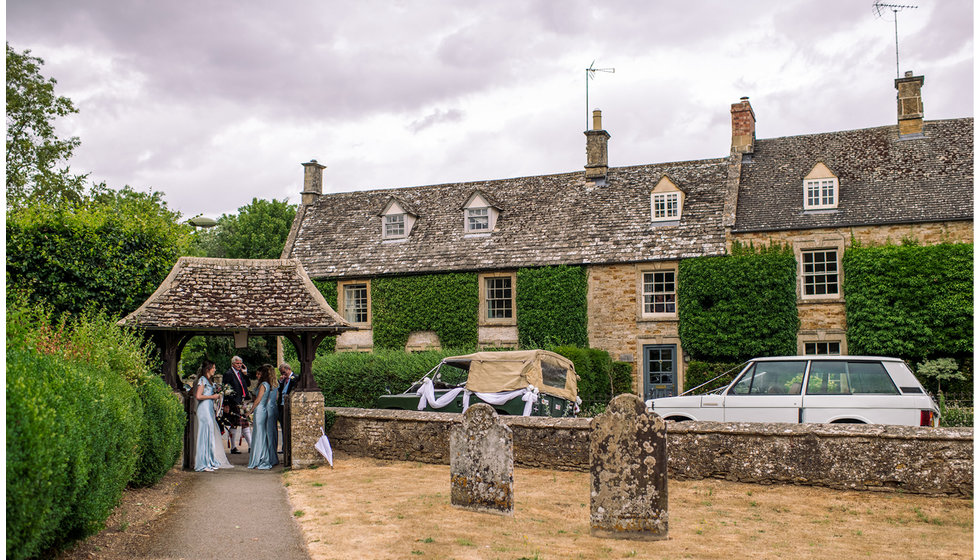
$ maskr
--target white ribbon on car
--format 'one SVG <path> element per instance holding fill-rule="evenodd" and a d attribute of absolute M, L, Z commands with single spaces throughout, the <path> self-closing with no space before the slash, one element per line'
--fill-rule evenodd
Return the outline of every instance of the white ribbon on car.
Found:
<path fill-rule="evenodd" d="M 431 378 L 425 378 L 420 388 L 416 391 L 416 395 L 420 396 L 420 400 L 417 408 L 420 412 L 425 409 L 427 404 L 436 409 L 443 408 L 452 402 L 460 392 L 464 390 L 461 386 L 451 390 L 438 399 L 435 396 L 434 387 Z"/>
<path fill-rule="evenodd" d="M 576 399 L 574 407 L 574 414 L 576 415 L 581 411 L 580 406 L 583 402 L 581 398 L 577 396 L 576 395 Z"/>
<path fill-rule="evenodd" d="M 537 388 L 530 384 L 525 388 L 507 392 L 487 393 L 464 391 L 463 408 L 464 413 L 468 409 L 470 395 L 474 394 L 486 403 L 494 405 L 502 405 L 517 397 L 521 397 L 524 402 L 523 416 L 530 416 L 533 404 L 537 402 L 539 398 L 539 392 Z"/>

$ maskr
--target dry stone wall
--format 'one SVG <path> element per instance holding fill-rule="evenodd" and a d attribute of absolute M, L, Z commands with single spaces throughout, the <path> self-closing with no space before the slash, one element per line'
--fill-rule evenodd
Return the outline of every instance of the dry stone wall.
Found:
<path fill-rule="evenodd" d="M 927 428 L 842 424 L 822 425 L 693 422 L 667 423 L 667 428 L 668 475 L 675 479 L 719 478 L 744 483 L 809 485 L 851 490 L 894 491 L 925 494 L 973 496 L 973 428 Z M 329 434 L 334 449 L 358 456 L 442 464 L 449 464 L 449 436 L 452 425 L 461 421 L 460 414 L 342 408 L 328 408 L 337 415 Z M 586 418 L 503 417 L 500 421 L 512 429 L 515 466 L 584 471 L 589 470 L 590 420 Z"/>

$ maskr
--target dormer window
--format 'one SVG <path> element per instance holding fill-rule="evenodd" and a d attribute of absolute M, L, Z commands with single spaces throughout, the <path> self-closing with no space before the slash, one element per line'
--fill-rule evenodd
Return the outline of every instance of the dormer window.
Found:
<path fill-rule="evenodd" d="M 476 232 L 489 230 L 489 208 L 470 208 L 466 210 L 467 220 L 466 228 L 467 232 Z"/>
<path fill-rule="evenodd" d="M 681 216 L 685 197 L 685 192 L 678 187 L 675 183 L 665 176 L 663 176 L 651 193 L 651 222 L 674 222 L 679 221 Z"/>
<path fill-rule="evenodd" d="M 394 197 L 390 197 L 379 214 L 381 218 L 381 232 L 383 240 L 397 240 L 407 238 L 410 234 L 416 220 L 417 215 L 409 209 L 406 203 Z"/>
<path fill-rule="evenodd" d="M 488 234 L 495 230 L 496 222 L 500 212 L 499 208 L 486 193 L 476 190 L 470 196 L 467 201 L 463 206 L 464 233 L 469 234 Z"/>
<path fill-rule="evenodd" d="M 817 163 L 803 181 L 804 210 L 813 210 L 834 209 L 838 208 L 838 178 L 822 163 Z"/>
<path fill-rule="evenodd" d="M 400 238 L 405 237 L 405 214 L 392 214 L 385 216 L 385 227 L 384 238 Z"/>

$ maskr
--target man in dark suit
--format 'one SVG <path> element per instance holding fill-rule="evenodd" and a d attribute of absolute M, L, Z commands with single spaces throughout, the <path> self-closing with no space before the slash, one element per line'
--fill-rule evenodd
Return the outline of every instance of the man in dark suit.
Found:
<path fill-rule="evenodd" d="M 241 407 L 247 401 L 251 401 L 252 396 L 248 388 L 250 381 L 248 377 L 247 369 L 240 356 L 234 356 L 231 361 L 231 367 L 223 377 L 223 382 L 231 386 L 233 392 L 228 399 L 232 414 L 241 418 L 240 425 L 232 429 L 232 454 L 238 454 L 237 444 L 243 434 L 247 443 L 251 447 L 251 430 L 246 415 L 241 414 Z"/>
<path fill-rule="evenodd" d="M 296 381 L 296 377 L 293 373 L 291 367 L 288 363 L 283 362 L 278 368 L 281 375 L 279 382 L 277 403 L 278 415 L 278 419 L 280 430 L 284 430 L 283 420 L 284 408 L 284 404 L 289 392 L 294 386 Z M 281 439 L 277 441 L 277 450 L 279 447 Z"/>

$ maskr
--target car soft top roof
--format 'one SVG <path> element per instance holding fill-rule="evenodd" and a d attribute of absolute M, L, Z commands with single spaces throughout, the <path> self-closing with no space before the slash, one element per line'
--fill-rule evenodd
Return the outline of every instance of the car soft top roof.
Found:
<path fill-rule="evenodd" d="M 577 397 L 577 386 L 578 376 L 575 372 L 574 365 L 569 359 L 550 351 L 537 349 L 531 350 L 488 352 L 479 352 L 471 354 L 444 358 L 441 363 L 469 371 L 466 387 L 469 391 L 491 393 L 523 389 L 530 385 L 535 386 L 540 392 L 575 401 Z M 545 372 L 551 365 L 566 372 L 563 376 L 555 377 L 555 368 Z"/>

